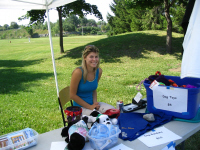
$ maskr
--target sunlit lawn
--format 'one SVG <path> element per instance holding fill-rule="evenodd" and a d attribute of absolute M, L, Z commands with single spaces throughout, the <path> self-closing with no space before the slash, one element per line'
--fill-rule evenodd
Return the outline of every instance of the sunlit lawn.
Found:
<path fill-rule="evenodd" d="M 81 53 L 85 45 L 95 45 L 100 49 L 101 67 L 103 70 L 103 74 L 98 87 L 98 100 L 109 103 L 115 106 L 117 100 L 121 99 L 126 104 L 131 103 L 132 98 L 138 93 L 135 86 L 150 75 L 154 74 L 158 70 L 165 75 L 179 76 L 181 74 L 175 70 L 181 66 L 181 55 L 183 36 L 184 35 L 173 33 L 173 54 L 166 54 L 166 31 L 145 31 L 141 32 L 134 32 L 120 35 L 108 38 L 105 36 L 86 36 L 64 37 L 64 44 L 65 54 L 60 54 L 59 47 L 59 37 L 53 38 L 53 44 L 56 66 L 58 80 L 59 90 L 70 84 L 71 74 L 74 69 L 81 64 Z M 57 95 L 53 70 L 50 46 L 48 38 L 34 38 L 29 44 L 28 39 L 18 39 L 0 40 L 0 97 L 1 101 L 0 106 L 0 135 L 15 131 L 29 127 L 34 129 L 39 133 L 43 133 L 63 126 L 61 115 L 58 104 Z M 142 90 L 141 92 L 145 98 L 146 90 L 142 85 Z"/>

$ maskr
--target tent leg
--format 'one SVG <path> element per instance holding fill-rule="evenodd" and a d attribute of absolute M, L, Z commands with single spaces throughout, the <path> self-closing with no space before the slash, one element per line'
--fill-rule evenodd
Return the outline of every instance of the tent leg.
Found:
<path fill-rule="evenodd" d="M 47 16 L 48 22 L 47 20 L 48 24 L 48 30 L 49 34 L 50 46 L 51 50 L 52 60 L 54 72 L 56 87 L 57 91 L 57 95 L 59 98 L 59 91 L 57 77 L 56 68 L 54 55 L 53 46 L 52 40 L 51 29 L 49 15 L 48 7 L 46 5 L 46 10 Z"/>

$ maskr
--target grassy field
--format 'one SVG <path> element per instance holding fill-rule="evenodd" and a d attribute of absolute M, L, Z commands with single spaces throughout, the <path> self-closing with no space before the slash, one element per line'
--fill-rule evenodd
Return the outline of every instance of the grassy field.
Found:
<path fill-rule="evenodd" d="M 166 31 L 143 31 L 141 32 L 134 32 L 120 35 L 108 38 L 105 36 L 86 36 L 64 37 L 64 45 L 65 53 L 60 55 L 59 48 L 59 37 L 53 38 L 53 43 L 58 80 L 59 90 L 70 84 L 71 74 L 74 69 L 81 64 L 81 52 L 86 45 L 96 45 L 100 50 L 101 67 L 104 71 L 98 87 L 98 100 L 111 104 L 115 106 L 117 100 L 121 99 L 126 104 L 131 103 L 132 98 L 138 93 L 135 86 L 150 75 L 154 74 L 158 70 L 165 75 L 180 76 L 181 55 L 183 35 L 174 33 L 172 42 L 173 54 L 167 54 L 165 45 L 166 41 Z M 0 106 L 0 135 L 28 127 L 35 129 L 39 133 L 43 133 L 63 126 L 62 120 L 58 104 L 52 61 L 49 42 L 49 38 L 35 38 L 29 43 L 27 39 L 0 40 L 0 97 L 1 101 Z M 189 147 L 194 138 L 191 138 L 185 142 Z M 143 86 L 141 92 L 145 98 L 146 91 Z M 198 132 L 194 140 L 199 139 Z M 196 145 L 200 148 L 200 145 L 194 141 Z"/>

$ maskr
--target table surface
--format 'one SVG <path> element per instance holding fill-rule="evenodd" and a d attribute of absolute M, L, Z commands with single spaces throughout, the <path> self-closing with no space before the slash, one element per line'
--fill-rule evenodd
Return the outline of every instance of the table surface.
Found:
<path fill-rule="evenodd" d="M 200 123 L 193 123 L 177 121 L 170 121 L 170 122 L 163 125 L 165 127 L 173 132 L 178 135 L 182 137 L 183 138 L 175 141 L 174 141 L 176 144 L 177 146 L 179 144 L 188 138 L 195 133 L 200 130 Z M 55 130 L 41 134 L 39 134 L 38 139 L 38 144 L 35 146 L 29 148 L 28 150 L 50 150 L 51 144 L 53 142 L 63 141 L 66 139 L 61 137 L 61 132 L 62 128 L 60 128 Z M 119 138 L 117 145 L 121 143 L 135 150 L 161 150 L 169 144 L 169 143 L 164 144 L 149 148 L 144 143 L 137 139 L 136 139 L 132 141 L 125 141 Z M 144 109 L 143 109 L 138 112 L 143 112 L 146 110 Z"/>

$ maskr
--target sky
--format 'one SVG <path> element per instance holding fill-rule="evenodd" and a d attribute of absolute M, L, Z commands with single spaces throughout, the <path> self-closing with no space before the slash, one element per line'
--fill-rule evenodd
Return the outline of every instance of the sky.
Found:
<path fill-rule="evenodd" d="M 8 24 L 10 27 L 10 23 L 13 22 L 17 22 L 18 25 L 27 25 L 29 22 L 29 20 L 18 21 L 18 18 L 24 15 L 25 15 L 28 10 L 12 9 L 0 9 L 0 25 L 3 26 L 4 24 Z M 109 13 L 112 15 L 114 15 L 113 14 L 110 9 L 109 5 L 114 1 L 112 0 L 84 0 L 88 3 L 95 5 L 97 5 L 98 9 L 102 14 L 104 21 L 108 22 L 107 21 L 106 17 L 108 12 Z M 55 22 L 58 20 L 58 14 L 56 10 L 51 10 L 49 11 L 50 21 L 54 23 Z M 97 21 L 100 21 L 93 15 L 87 15 L 86 18 L 89 19 L 93 19 Z"/>

